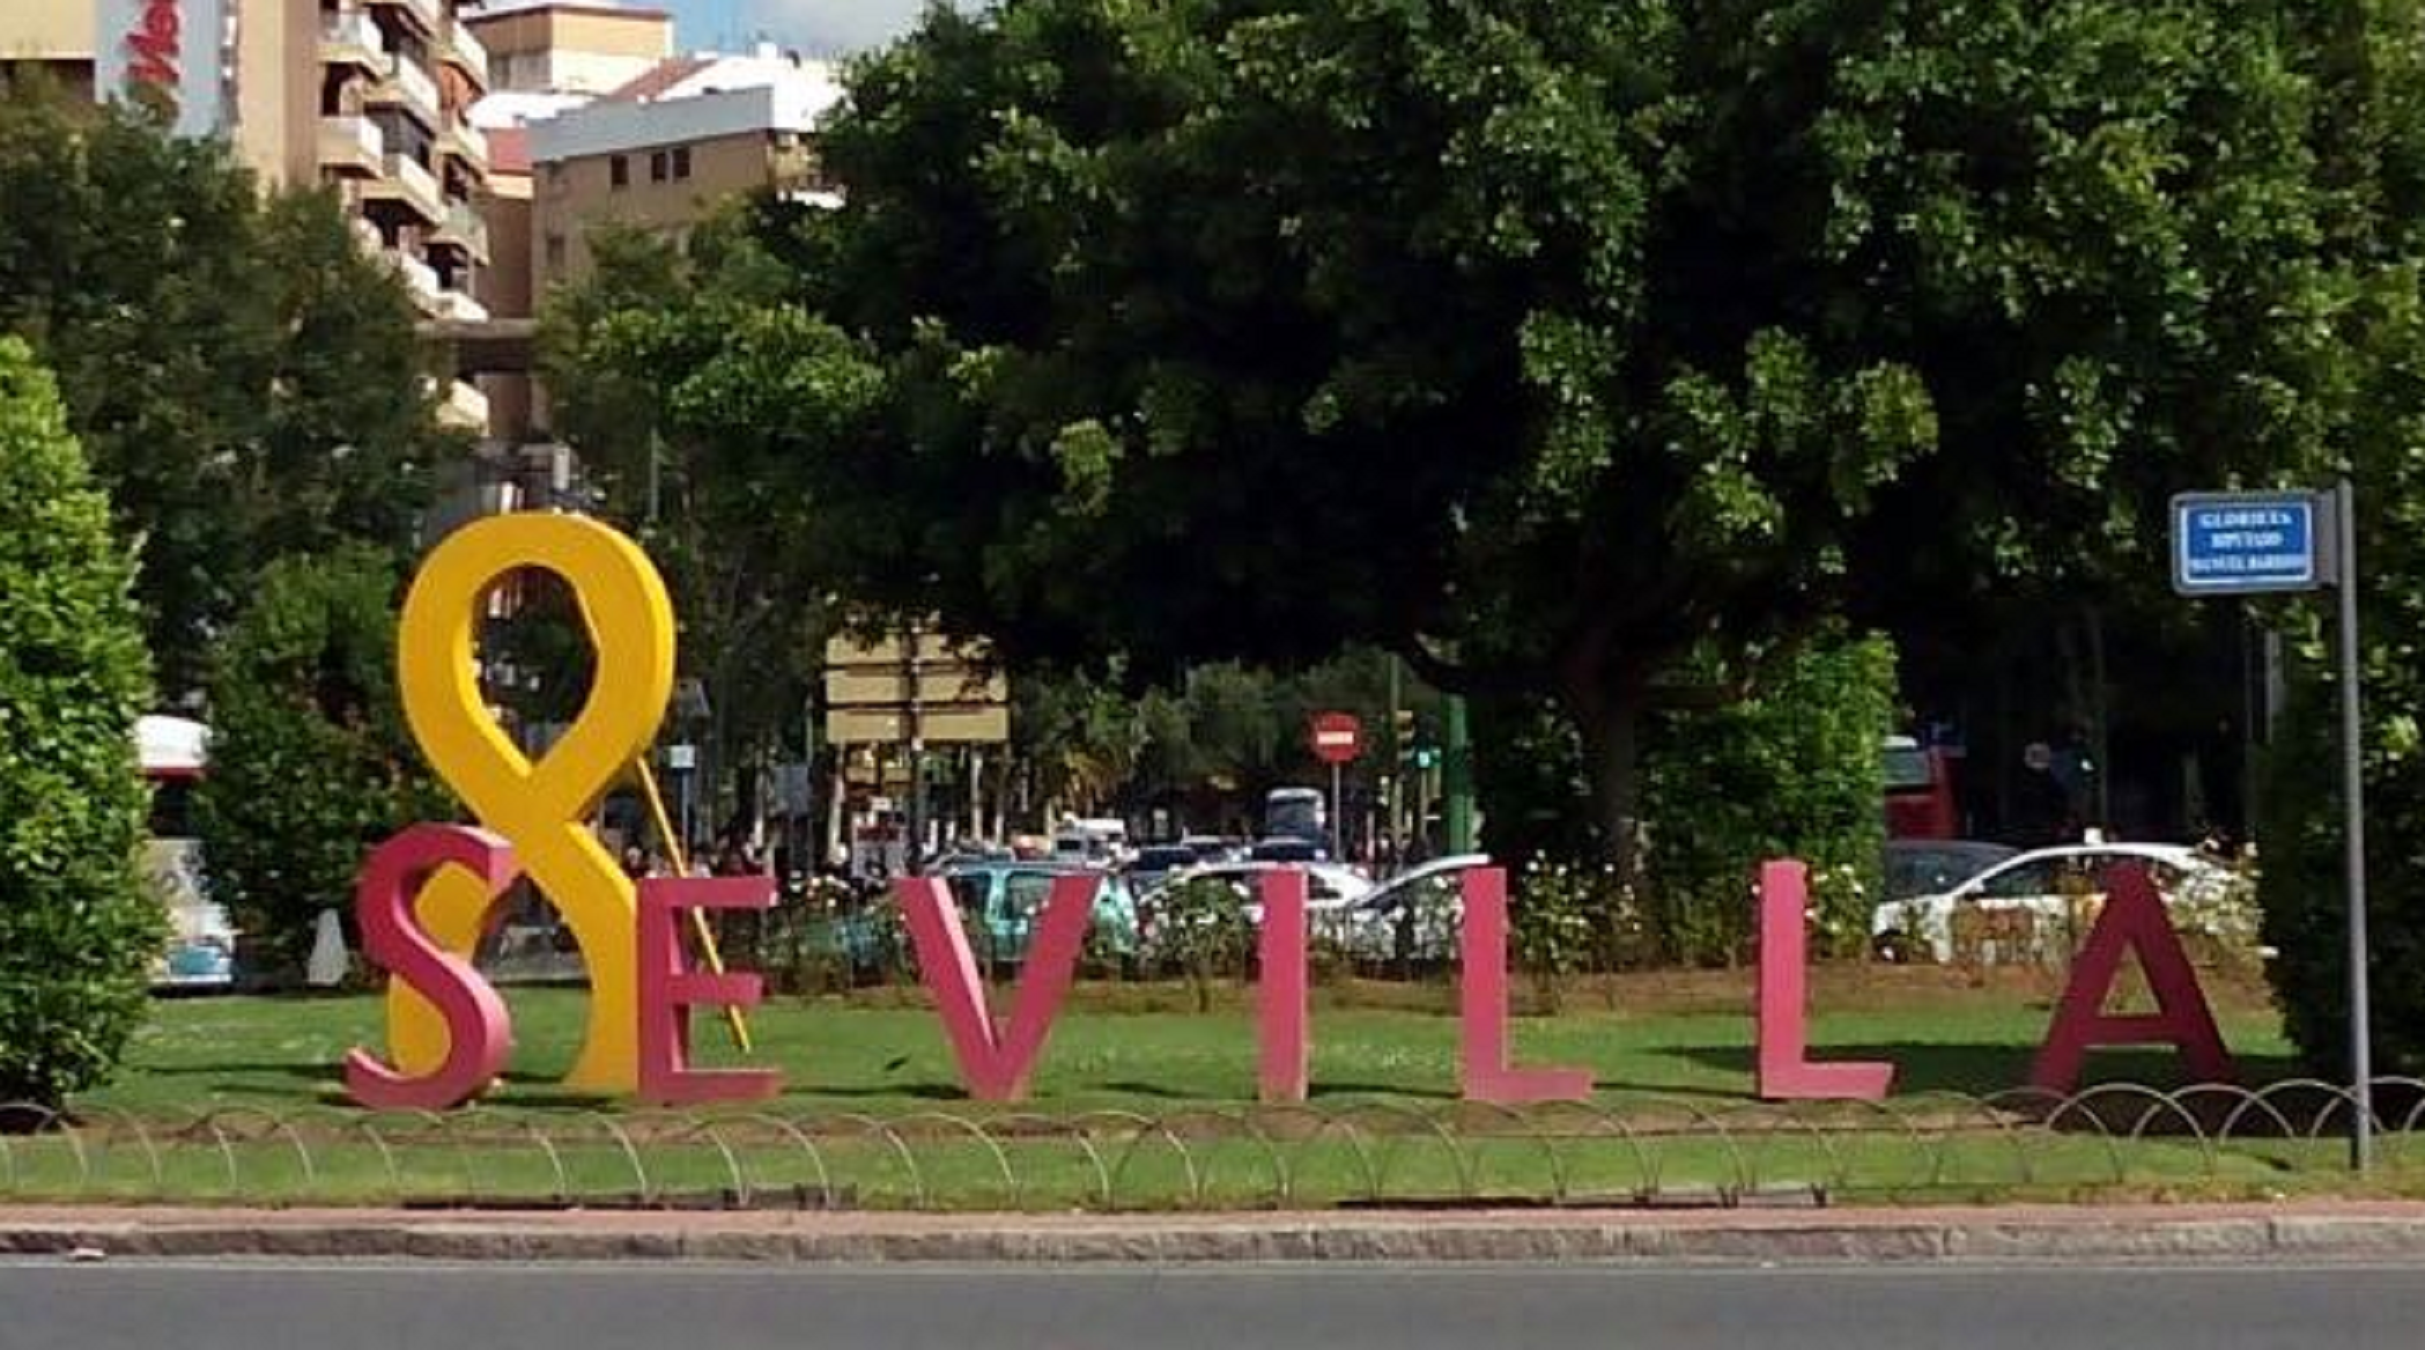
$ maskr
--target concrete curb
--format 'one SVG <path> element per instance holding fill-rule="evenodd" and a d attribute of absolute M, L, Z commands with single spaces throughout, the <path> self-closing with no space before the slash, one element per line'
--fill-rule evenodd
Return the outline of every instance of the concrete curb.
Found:
<path fill-rule="evenodd" d="M 1791 1215 L 1576 1212 L 1167 1215 L 1163 1216 L 516 1214 L 470 1216 L 338 1211 L 0 1210 L 0 1257 L 101 1256 L 140 1259 L 420 1260 L 453 1262 L 680 1261 L 808 1263 L 1607 1262 L 1793 1263 L 2081 1260 L 2425 1259 L 2425 1205 L 2306 1208 L 1880 1210 Z"/>

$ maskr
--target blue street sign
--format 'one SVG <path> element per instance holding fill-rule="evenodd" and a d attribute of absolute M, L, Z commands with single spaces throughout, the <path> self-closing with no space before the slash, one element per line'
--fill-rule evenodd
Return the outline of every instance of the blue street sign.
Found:
<path fill-rule="evenodd" d="M 2185 494 L 2172 499 L 2174 588 L 2183 595 L 2238 595 L 2313 591 L 2330 583 L 2329 524 L 2317 494 L 2300 492 Z"/>

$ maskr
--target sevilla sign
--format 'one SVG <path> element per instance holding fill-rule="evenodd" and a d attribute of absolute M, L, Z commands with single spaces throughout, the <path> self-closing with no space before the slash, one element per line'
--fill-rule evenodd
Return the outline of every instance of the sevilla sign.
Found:
<path fill-rule="evenodd" d="M 772 1069 L 701 1071 L 690 1067 L 689 1008 L 752 1006 L 762 995 L 757 975 L 695 970 L 678 921 L 689 911 L 768 909 L 774 898 L 766 877 L 631 880 L 589 827 L 601 799 L 651 747 L 673 689 L 675 624 L 662 579 L 635 543 L 606 525 L 576 516 L 532 513 L 486 518 L 448 536 L 417 574 L 401 616 L 399 673 L 407 719 L 426 758 L 480 823 L 413 825 L 371 852 L 357 880 L 357 916 L 367 959 L 390 973 L 387 1047 L 349 1055 L 345 1082 L 356 1101 L 378 1109 L 445 1109 L 476 1098 L 503 1074 L 513 1046 L 508 1008 L 469 959 L 515 882 L 528 880 L 572 928 L 589 975 L 588 1036 L 566 1083 L 672 1105 L 767 1097 L 781 1086 Z M 1007 1015 L 996 1016 L 958 908 L 941 879 L 903 878 L 895 896 L 964 1086 L 988 1102 L 1023 1099 L 1078 971 L 1101 877 L 1061 876 L 1041 909 Z M 2126 864 L 2107 877 L 2108 900 L 2077 963 L 2035 1067 L 2034 1086 L 2067 1092 L 2089 1048 L 2106 1044 L 2172 1044 L 2202 1078 L 2227 1079 L 2233 1069 L 2189 962 L 2144 869 Z M 527 567 L 552 571 L 571 585 L 597 651 L 598 679 L 578 720 L 544 757 L 527 759 L 490 716 L 478 684 L 474 639 L 486 596 L 502 578 Z M 1757 1092 L 1772 1099 L 1884 1097 L 1895 1072 L 1890 1064 L 1812 1062 L 1806 1033 L 1805 867 L 1783 860 L 1761 870 L 1756 1031 Z M 1595 1087 L 1587 1069 L 1515 1064 L 1508 991 L 1509 912 L 1505 871 L 1474 867 L 1462 875 L 1459 1078 L 1468 1100 L 1506 1105 L 1587 1098 Z M 1309 1091 L 1308 873 L 1291 867 L 1263 874 L 1256 1026 L 1261 1097 L 1302 1102 Z M 2102 1012 L 2119 969 L 2133 955 L 2144 969 L 2160 1011 L 2122 1018 Z M 1316 722 L 1316 748 L 1351 759 L 1361 744 L 1354 718 Z"/>

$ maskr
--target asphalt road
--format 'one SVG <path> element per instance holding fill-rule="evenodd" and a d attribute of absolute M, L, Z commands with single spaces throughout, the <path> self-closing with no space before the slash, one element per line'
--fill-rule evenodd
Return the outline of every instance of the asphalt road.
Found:
<path fill-rule="evenodd" d="M 1321 1350 L 1482 1350 L 1540 1346 L 1831 1349 L 2128 1347 L 2132 1350 L 2324 1349 L 2425 1346 L 2425 1266 L 1713 1268 L 1331 1266 L 1124 1268 L 279 1265 L 51 1264 L 0 1264 L 0 1350 L 299 1347 L 554 1350 L 725 1350 L 729 1347 L 891 1347 L 1167 1350 L 1317 1347 Z"/>

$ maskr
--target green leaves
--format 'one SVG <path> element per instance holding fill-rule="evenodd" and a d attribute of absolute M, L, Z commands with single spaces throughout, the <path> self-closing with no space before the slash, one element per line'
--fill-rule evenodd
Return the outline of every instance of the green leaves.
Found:
<path fill-rule="evenodd" d="M 423 378 L 431 373 L 401 281 L 364 253 L 331 196 L 313 192 L 262 197 L 257 183 L 221 142 L 170 138 L 153 119 L 122 108 L 77 106 L 56 95 L 15 84 L 0 96 L 0 333 L 20 333 L 56 372 L 69 417 L 112 501 L 121 537 L 142 543 L 137 588 L 163 684 L 173 695 L 197 691 L 205 677 L 210 635 L 225 626 L 269 560 L 360 539 L 400 549 L 412 539 L 442 466 L 463 448 L 436 428 Z"/>
<path fill-rule="evenodd" d="M 21 341 L 0 336 L 0 1098 L 54 1105 L 108 1077 L 145 1010 L 148 964 L 165 937 L 159 904 L 143 887 L 135 870 L 147 799 L 135 762 L 134 725 L 151 698 L 149 667 L 130 590 L 134 560 L 111 535 L 107 499 L 93 484 L 76 441 L 69 435 L 56 386 Z"/>
<path fill-rule="evenodd" d="M 211 892 L 271 960 L 301 965 L 321 909 L 347 910 L 360 860 L 369 850 L 411 822 L 449 819 L 455 811 L 422 765 L 403 721 L 395 679 L 397 564 L 384 553 L 358 546 L 326 555 L 283 558 L 265 570 L 259 591 L 222 640 L 211 686 L 213 732 L 210 770 L 195 797 Z"/>

